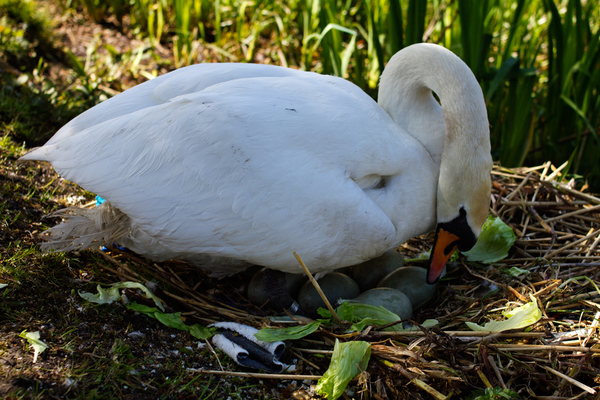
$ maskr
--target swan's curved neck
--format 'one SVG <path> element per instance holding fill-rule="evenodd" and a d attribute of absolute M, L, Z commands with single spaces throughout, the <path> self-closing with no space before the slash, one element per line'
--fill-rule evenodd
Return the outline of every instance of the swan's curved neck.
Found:
<path fill-rule="evenodd" d="M 422 45 L 404 48 L 390 60 L 381 78 L 378 102 L 404 130 L 416 138 L 425 146 L 437 163 L 441 165 L 442 159 L 450 157 L 453 149 L 460 149 L 464 146 L 472 147 L 489 145 L 489 130 L 486 110 L 481 89 L 469 68 L 455 55 L 439 45 Z M 432 94 L 432 91 L 438 96 L 441 106 Z"/>
<path fill-rule="evenodd" d="M 438 221 L 448 221 L 455 217 L 459 207 L 478 208 L 477 212 L 469 214 L 487 216 L 486 194 L 489 190 L 489 174 L 492 163 L 490 152 L 489 125 L 485 103 L 480 86 L 467 65 L 450 51 L 440 46 L 420 44 L 403 49 L 390 60 L 381 78 L 379 103 L 399 125 L 423 144 L 440 167 L 438 183 L 437 203 Z M 468 204 L 470 198 L 482 198 L 485 200 Z M 440 103 L 435 100 L 432 91 L 438 96 Z"/>

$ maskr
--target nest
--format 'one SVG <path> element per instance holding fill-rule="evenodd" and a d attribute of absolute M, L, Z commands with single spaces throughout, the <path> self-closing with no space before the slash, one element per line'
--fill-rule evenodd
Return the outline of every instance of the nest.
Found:
<path fill-rule="evenodd" d="M 466 398 L 478 390 L 487 392 L 488 398 L 503 391 L 505 398 L 510 398 L 509 390 L 519 394 L 513 398 L 562 399 L 582 398 L 597 393 L 600 380 L 598 329 L 600 318 L 600 292 L 598 285 L 600 258 L 600 199 L 575 188 L 575 180 L 565 182 L 560 168 L 547 163 L 535 168 L 509 169 L 495 166 L 492 173 L 493 180 L 491 214 L 499 217 L 514 230 L 517 239 L 507 258 L 493 265 L 472 265 L 460 259 L 439 286 L 437 297 L 412 317 L 416 326 L 427 318 L 435 318 L 440 322 L 436 328 L 409 332 L 386 332 L 368 328 L 364 331 L 348 334 L 334 328 L 321 328 L 307 338 L 290 343 L 291 351 L 298 362 L 297 374 L 274 375 L 227 371 L 202 371 L 208 373 L 278 379 L 317 379 L 327 368 L 328 358 L 335 340 L 366 340 L 372 343 L 372 354 L 368 369 L 350 384 L 357 398 L 404 398 L 427 399 Z M 182 262 L 150 263 L 132 254 L 112 249 L 101 254 L 113 265 L 106 268 L 121 279 L 142 282 L 155 281 L 162 290 L 157 294 L 175 311 L 181 311 L 188 320 L 205 324 L 220 321 L 234 321 L 258 327 L 270 325 L 269 313 L 251 304 L 245 297 L 244 288 L 252 271 L 222 282 L 209 278 L 201 271 Z M 474 332 L 465 327 L 465 321 L 481 323 L 494 319 L 503 319 L 501 311 L 529 302 L 534 296 L 544 316 L 538 323 L 525 329 L 500 333 Z M 410 241 L 398 250 L 409 255 L 430 249 L 432 237 L 428 235 Z"/>

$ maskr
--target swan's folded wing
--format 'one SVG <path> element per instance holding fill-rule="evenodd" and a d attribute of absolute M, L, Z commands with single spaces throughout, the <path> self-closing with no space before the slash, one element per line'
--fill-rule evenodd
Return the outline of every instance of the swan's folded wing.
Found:
<path fill-rule="evenodd" d="M 276 66 L 252 64 L 217 63 L 210 64 L 197 64 L 179 69 L 145 82 L 103 102 L 76 117 L 66 125 L 49 140 L 48 144 L 53 144 L 80 131 L 112 119 L 127 115 L 135 112 L 168 102 L 176 97 L 199 92 L 213 85 L 229 81 L 254 77 L 280 77 L 293 76 L 309 73 Z"/>

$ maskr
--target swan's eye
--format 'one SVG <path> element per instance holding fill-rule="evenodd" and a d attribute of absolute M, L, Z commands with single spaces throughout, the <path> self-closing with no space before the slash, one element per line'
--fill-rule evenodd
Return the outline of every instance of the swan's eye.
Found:
<path fill-rule="evenodd" d="M 436 95 L 438 94 L 432 91 L 432 94 L 435 99 L 438 103 L 439 104 L 441 105 L 441 101 L 438 95 Z"/>

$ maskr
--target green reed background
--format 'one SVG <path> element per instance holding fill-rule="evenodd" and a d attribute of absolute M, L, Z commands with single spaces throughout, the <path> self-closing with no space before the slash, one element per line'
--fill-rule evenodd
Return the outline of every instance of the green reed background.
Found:
<path fill-rule="evenodd" d="M 149 39 L 153 46 L 173 46 L 175 67 L 203 61 L 200 49 L 209 48 L 218 55 L 218 61 L 252 62 L 266 55 L 272 63 L 346 77 L 375 97 L 378 79 L 388 59 L 402 47 L 423 41 L 441 44 L 461 56 L 474 72 L 483 88 L 489 112 L 494 158 L 506 166 L 536 165 L 549 160 L 558 165 L 569 160 L 569 173 L 587 175 L 595 188 L 600 188 L 600 38 L 600 1 L 576 0 L 287 0 L 72 0 L 67 5 L 74 7 L 83 6 L 91 18 L 100 21 L 115 17 L 119 24 L 127 17 L 129 26 L 140 36 Z"/>

